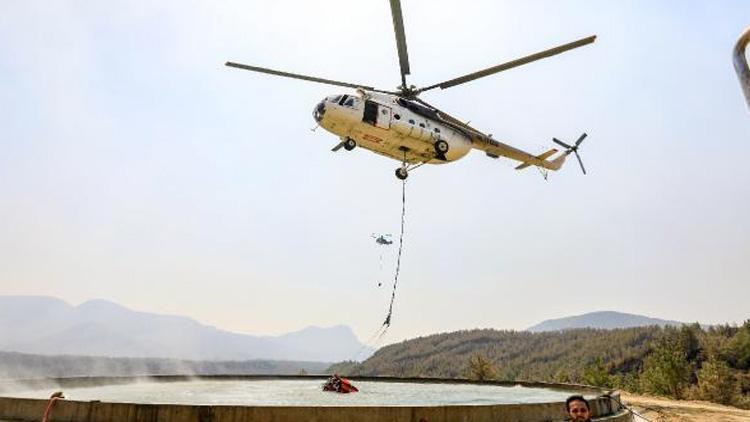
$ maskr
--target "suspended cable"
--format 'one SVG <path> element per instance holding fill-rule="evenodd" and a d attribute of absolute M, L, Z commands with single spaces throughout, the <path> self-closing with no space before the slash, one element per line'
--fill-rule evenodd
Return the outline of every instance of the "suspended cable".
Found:
<path fill-rule="evenodd" d="M 406 186 L 405 178 L 402 182 L 402 199 L 401 222 L 399 240 L 399 245 L 391 297 L 386 318 L 383 323 L 362 346 L 355 356 L 355 360 L 361 355 L 365 348 L 369 347 L 378 348 L 374 346 L 379 344 L 385 336 L 390 325 L 393 312 L 393 308 L 400 272 L 402 252 L 403 252 L 403 242 L 405 230 L 405 222 L 406 200 L 405 196 Z"/>
<path fill-rule="evenodd" d="M 380 336 L 384 336 L 391 323 L 391 319 L 393 311 L 393 306 L 400 272 L 401 260 L 403 249 L 403 245 L 405 222 L 406 201 L 405 197 L 406 185 L 406 178 L 402 182 L 402 202 L 401 221 L 399 241 L 399 246 L 393 286 L 391 298 L 387 315 L 383 325 L 386 328 Z"/>

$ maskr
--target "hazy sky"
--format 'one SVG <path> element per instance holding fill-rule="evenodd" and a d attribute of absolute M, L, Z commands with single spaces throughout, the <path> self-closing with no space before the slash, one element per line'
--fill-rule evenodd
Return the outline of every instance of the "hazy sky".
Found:
<path fill-rule="evenodd" d="M 313 132 L 312 108 L 324 97 L 347 89 L 251 73 L 222 66 L 230 60 L 392 89 L 400 83 L 390 12 L 387 0 L 92 2 L 91 1 L 0 1 L 0 294 L 53 295 L 74 304 L 98 297 L 138 310 L 185 315 L 221 328 L 252 334 L 276 334 L 312 325 L 347 324 L 364 340 L 376 330 L 386 314 L 396 248 L 385 249 L 383 270 L 372 232 L 399 233 L 401 184 L 392 174 L 398 163 L 363 150 L 329 152 L 338 139 L 321 129 Z M 428 85 L 593 34 L 599 37 L 595 44 L 455 88 L 428 92 L 423 98 L 508 143 L 538 153 L 549 147 L 553 136 L 572 142 L 583 131 L 590 133 L 581 150 L 589 175 L 583 176 L 573 160 L 546 182 L 532 169 L 517 173 L 511 160 L 491 160 L 478 151 L 451 165 L 421 167 L 408 178 L 406 239 L 393 325 L 386 342 L 435 332 L 478 327 L 523 329 L 544 319 L 599 310 L 617 310 L 685 321 L 740 322 L 750 316 L 750 166 L 750 114 L 732 66 L 731 47 L 750 20 L 748 1 L 468 1 L 402 0 L 413 85 Z"/>

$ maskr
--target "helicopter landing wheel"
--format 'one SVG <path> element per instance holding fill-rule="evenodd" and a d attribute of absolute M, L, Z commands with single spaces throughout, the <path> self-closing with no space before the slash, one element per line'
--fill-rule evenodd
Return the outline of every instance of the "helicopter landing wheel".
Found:
<path fill-rule="evenodd" d="M 348 151 L 354 150 L 353 149 L 357 146 L 356 141 L 350 138 L 347 138 L 344 142 L 344 149 Z"/>
<path fill-rule="evenodd" d="M 439 140 L 435 142 L 434 147 L 435 151 L 440 155 L 443 155 L 448 152 L 449 148 L 449 144 L 445 141 L 443 140 Z"/>
<path fill-rule="evenodd" d="M 408 176 L 408 172 L 406 168 L 404 167 L 400 167 L 396 169 L 395 172 L 396 177 L 400 180 L 405 180 Z"/>

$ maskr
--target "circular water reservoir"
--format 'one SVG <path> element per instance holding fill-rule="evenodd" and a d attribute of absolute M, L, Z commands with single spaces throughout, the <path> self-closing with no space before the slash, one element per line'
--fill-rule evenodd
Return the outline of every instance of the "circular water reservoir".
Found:
<path fill-rule="evenodd" d="M 105 402 L 165 404 L 265 406 L 418 406 L 479 405 L 558 402 L 564 400 L 574 392 L 554 389 L 516 385 L 497 385 L 458 383 L 437 383 L 385 382 L 368 380 L 352 381 L 361 390 L 357 393 L 341 394 L 321 391 L 322 379 L 296 380 L 271 379 L 265 380 L 212 380 L 198 379 L 189 381 L 155 382 L 140 382 L 109 385 L 83 386 L 63 388 L 66 398 L 70 400 L 88 401 L 97 400 Z M 18 391 L 14 397 L 45 399 L 49 397 L 50 389 Z"/>
<path fill-rule="evenodd" d="M 15 381 L 0 381 L 0 420 L 36 421 L 41 418 L 52 392 L 62 390 L 67 398 L 57 402 L 53 409 L 54 420 L 68 422 L 153 422 L 301 422 L 443 422 L 464 421 L 487 422 L 502 420 L 536 422 L 565 419 L 564 401 L 570 395 L 581 394 L 590 399 L 592 410 L 599 420 L 614 422 L 631 421 L 630 416 L 619 404 L 619 394 L 608 395 L 596 389 L 572 385 L 502 382 L 474 382 L 463 380 L 382 378 L 351 378 L 360 392 L 344 394 L 321 391 L 325 376 L 290 377 L 286 376 L 153 376 L 140 378 L 97 377 Z"/>

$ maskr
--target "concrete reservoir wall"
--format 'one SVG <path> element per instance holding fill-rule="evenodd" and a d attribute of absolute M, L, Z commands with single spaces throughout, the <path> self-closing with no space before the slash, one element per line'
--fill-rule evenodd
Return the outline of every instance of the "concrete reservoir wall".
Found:
<path fill-rule="evenodd" d="M 335 407 L 313 406 L 260 406 L 111 403 L 96 401 L 58 400 L 52 411 L 50 422 L 247 422 L 472 422 L 539 422 L 562 421 L 566 416 L 564 403 L 511 404 L 493 405 L 407 406 L 369 406 Z M 0 397 L 0 421 L 40 421 L 48 404 L 48 400 L 5 397 Z M 609 396 L 601 396 L 589 401 L 597 421 L 618 422 L 632 422 L 631 414 L 620 406 L 618 393 L 613 393 Z M 555 385 L 559 388 L 577 389 L 577 386 Z"/>

